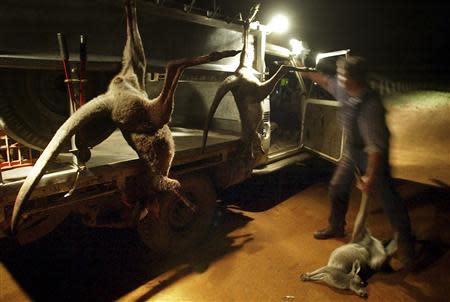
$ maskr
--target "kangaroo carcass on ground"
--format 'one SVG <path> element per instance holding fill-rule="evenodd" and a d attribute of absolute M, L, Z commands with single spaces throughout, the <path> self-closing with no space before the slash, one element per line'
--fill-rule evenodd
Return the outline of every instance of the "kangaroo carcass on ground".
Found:
<path fill-rule="evenodd" d="M 146 58 L 137 24 L 136 4 L 134 0 L 125 0 L 125 6 L 127 29 L 127 39 L 123 54 L 121 71 L 110 82 L 107 92 L 96 97 L 76 111 L 58 130 L 39 158 L 32 170 L 24 182 L 17 196 L 12 216 L 11 229 L 14 232 L 23 208 L 23 204 L 27 201 L 43 174 L 47 165 L 59 152 L 64 143 L 82 127 L 92 120 L 107 117 L 119 128 L 128 143 L 145 163 L 150 181 L 149 188 L 157 192 L 177 190 L 180 185 L 177 180 L 169 178 L 168 174 L 175 151 L 173 138 L 168 125 L 173 110 L 174 94 L 178 82 L 185 68 L 218 60 L 238 54 L 241 51 L 232 51 L 214 52 L 208 55 L 171 61 L 167 63 L 165 81 L 161 93 L 154 99 L 149 99 L 145 89 Z M 76 146 L 80 149 L 84 146 Z"/>
<path fill-rule="evenodd" d="M 205 123 L 203 138 L 203 151 L 205 148 L 208 134 L 213 117 L 221 101 L 228 92 L 231 91 L 238 109 L 241 122 L 241 139 L 247 146 L 243 155 L 244 157 L 249 156 L 254 160 L 255 156 L 254 152 L 259 149 L 262 153 L 261 140 L 258 130 L 261 125 L 263 117 L 262 102 L 273 90 L 277 83 L 287 72 L 300 69 L 296 67 L 283 65 L 279 67 L 277 71 L 269 80 L 262 82 L 255 76 L 251 61 L 249 60 L 248 39 L 250 24 L 254 19 L 259 9 L 259 4 L 251 9 L 249 16 L 243 23 L 244 28 L 243 37 L 243 47 L 241 52 L 239 65 L 233 74 L 225 79 L 217 90 Z"/>
<path fill-rule="evenodd" d="M 341 289 L 349 289 L 360 296 L 364 297 L 368 296 L 366 284 L 359 275 L 361 268 L 369 268 L 374 271 L 379 271 L 397 249 L 397 236 L 384 247 L 382 242 L 373 236 L 367 227 L 370 195 L 363 193 L 359 210 L 356 218 L 351 241 L 349 243 L 339 247 L 332 252 L 327 265 L 309 273 L 303 273 L 300 278 L 304 281 L 321 281 L 331 286 Z"/>

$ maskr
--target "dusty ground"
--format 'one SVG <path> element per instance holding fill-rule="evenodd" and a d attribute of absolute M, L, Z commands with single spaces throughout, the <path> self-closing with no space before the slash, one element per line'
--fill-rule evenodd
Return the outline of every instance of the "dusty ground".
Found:
<path fill-rule="evenodd" d="M 391 134 L 391 152 L 390 157 L 391 163 L 394 167 L 395 177 L 412 180 L 422 183 L 430 184 L 443 183 L 449 187 L 450 183 L 450 93 L 434 91 L 411 91 L 411 92 L 389 96 L 385 101 L 387 108 L 387 121 Z"/>
<path fill-rule="evenodd" d="M 47 237 L 23 248 L 13 250 L 10 243 L 2 242 L 0 278 L 0 301 L 232 301 L 360 301 L 359 297 L 345 291 L 332 289 L 322 284 L 300 282 L 299 275 L 303 272 L 315 269 L 325 264 L 331 251 L 349 239 L 318 241 L 312 238 L 312 232 L 323 226 L 328 215 L 327 184 L 328 174 L 316 175 L 304 167 L 297 167 L 273 175 L 254 179 L 228 191 L 224 194 L 210 234 L 200 247 L 179 257 L 159 260 L 141 244 L 135 232 L 128 230 L 87 230 L 70 220 Z M 369 279 L 369 301 L 446 301 L 450 292 L 448 277 L 450 266 L 450 255 L 448 248 L 450 241 L 450 191 L 404 182 L 400 182 L 399 189 L 406 201 L 411 214 L 414 230 L 420 240 L 426 240 L 420 244 L 424 256 L 417 272 L 411 273 L 378 273 Z M 390 227 L 376 202 L 371 209 L 371 229 L 376 236 L 387 239 L 390 235 Z M 354 192 L 348 218 L 350 230 L 358 206 L 359 194 Z"/>

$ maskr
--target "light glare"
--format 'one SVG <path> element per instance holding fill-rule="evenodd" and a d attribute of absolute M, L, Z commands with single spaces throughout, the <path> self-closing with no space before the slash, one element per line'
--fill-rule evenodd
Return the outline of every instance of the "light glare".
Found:
<path fill-rule="evenodd" d="M 305 49 L 303 42 L 296 39 L 291 39 L 289 42 L 291 46 L 291 53 L 294 55 L 300 55 Z"/>
<path fill-rule="evenodd" d="M 286 32 L 288 28 L 289 24 L 287 17 L 286 17 L 282 15 L 275 15 L 267 26 L 269 32 L 275 32 L 279 33 Z"/>

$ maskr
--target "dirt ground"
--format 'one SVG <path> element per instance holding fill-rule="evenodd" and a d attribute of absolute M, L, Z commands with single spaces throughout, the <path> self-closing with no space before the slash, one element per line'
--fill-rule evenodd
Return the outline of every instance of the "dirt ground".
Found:
<path fill-rule="evenodd" d="M 269 176 L 255 178 L 223 193 L 209 236 L 198 247 L 180 256 L 167 259 L 159 259 L 144 247 L 133 230 L 91 230 L 80 226 L 74 219 L 69 220 L 47 237 L 21 248 L 13 248 L 10 243 L 2 242 L 0 276 L 0 301 L 250 301 L 361 301 L 359 297 L 347 291 L 333 289 L 323 284 L 300 281 L 300 273 L 317 269 L 326 263 L 331 251 L 349 240 L 349 236 L 341 240 L 316 241 L 311 233 L 325 225 L 329 209 L 327 194 L 328 173 L 319 174 L 305 167 L 297 166 Z M 450 195 L 448 190 L 405 182 L 398 182 L 398 189 L 408 205 L 415 234 L 420 241 L 417 246 L 421 253 L 421 260 L 416 272 L 384 272 L 373 275 L 368 281 L 369 301 L 448 301 L 450 286 L 448 279 L 450 264 L 449 244 L 450 240 Z M 391 237 L 390 226 L 377 201 L 371 207 L 370 226 L 374 235 L 382 239 Z M 347 231 L 351 231 L 360 196 L 355 190 L 350 206 Z"/>

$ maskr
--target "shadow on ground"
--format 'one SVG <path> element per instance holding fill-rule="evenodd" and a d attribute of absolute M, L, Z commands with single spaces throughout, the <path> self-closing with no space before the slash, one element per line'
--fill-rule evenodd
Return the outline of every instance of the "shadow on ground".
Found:
<path fill-rule="evenodd" d="M 296 271 L 301 263 L 303 269 L 318 267 L 326 261 L 334 241 L 320 242 L 313 240 L 311 234 L 326 218 L 326 212 L 329 207 L 324 184 L 328 181 L 331 171 L 328 166 L 321 168 L 307 165 L 291 167 L 269 175 L 253 178 L 220 194 L 220 201 L 209 234 L 200 246 L 177 257 L 159 259 L 145 247 L 134 230 L 89 229 L 83 226 L 74 218 L 68 219 L 53 232 L 44 238 L 20 248 L 9 242 L 0 242 L 0 260 L 19 285 L 33 301 L 115 301 L 133 292 L 132 301 L 147 301 L 165 289 L 189 275 L 206 271 L 219 260 L 237 254 L 241 251 L 253 252 L 251 259 L 252 263 L 258 255 L 254 250 L 262 251 L 263 244 L 272 245 L 275 249 L 283 246 L 285 258 L 280 260 L 280 270 L 287 264 Z M 369 289 L 382 294 L 370 297 L 374 301 L 385 300 L 384 294 L 391 294 L 395 297 L 405 297 L 404 290 L 413 301 L 433 301 L 448 294 L 448 287 L 444 280 L 448 279 L 449 260 L 448 251 L 450 240 L 450 195 L 448 189 L 429 187 L 412 194 L 412 188 L 405 186 L 403 195 L 409 209 L 414 231 L 419 241 L 420 260 L 417 266 L 417 272 L 410 273 L 376 274 L 369 279 Z M 295 230 L 295 234 L 285 229 L 255 228 L 262 231 L 258 234 L 246 233 L 246 227 L 252 219 L 239 211 L 262 212 L 278 206 L 278 215 L 283 215 Z M 315 294 L 321 297 L 328 297 L 329 291 L 323 286 L 307 284 L 306 290 L 296 287 L 304 284 L 291 287 L 298 299 L 310 297 Z M 375 234 L 390 234 L 385 214 L 377 210 L 370 213 L 374 222 L 371 227 Z M 287 246 L 298 251 L 298 263 L 290 258 Z M 358 207 L 357 197 L 351 204 L 349 216 L 354 217 Z M 290 245 L 289 241 L 283 241 L 290 236 L 303 243 Z M 300 256 L 320 246 L 309 259 Z M 273 259 L 271 255 L 258 259 L 266 265 L 270 265 L 266 259 Z M 274 221 L 263 215 L 259 215 L 260 219 L 267 219 L 268 225 Z M 302 192 L 285 203 L 281 203 L 300 191 Z M 350 295 L 343 295 L 343 299 L 352 299 Z M 282 276 L 292 276 L 283 270 Z M 309 185 L 322 181 L 321 185 Z M 248 257 L 244 257 L 244 261 L 250 261 Z"/>
<path fill-rule="evenodd" d="M 206 271 L 211 264 L 227 255 L 232 254 L 254 238 L 252 234 L 245 234 L 231 237 L 232 232 L 245 226 L 252 219 L 234 209 L 253 211 L 264 211 L 275 206 L 326 174 L 318 173 L 324 169 L 315 169 L 309 165 L 291 167 L 272 174 L 253 178 L 220 194 L 220 198 L 212 226 L 206 239 L 201 245 L 176 257 L 161 259 L 146 248 L 139 238 L 137 232 L 131 229 L 90 229 L 83 226 L 75 217 L 70 217 L 46 237 L 21 247 L 12 242 L 2 242 L 0 253 L 1 261 L 19 285 L 33 301 L 109 301 L 116 300 L 145 284 L 146 289 L 136 301 L 144 301 L 149 299 L 160 291 L 191 273 Z"/>
<path fill-rule="evenodd" d="M 229 188 L 225 192 L 218 197 L 228 204 L 231 204 L 244 211 L 261 212 L 268 210 L 314 183 L 328 181 L 334 168 L 332 164 L 316 158 L 309 161 L 305 164 L 292 165 L 273 173 L 260 176 L 255 176 L 244 182 Z"/>
<path fill-rule="evenodd" d="M 53 232 L 42 239 L 21 247 L 11 242 L 2 241 L 0 253 L 1 261 L 19 285 L 33 301 L 114 301 L 154 279 L 158 279 L 157 283 L 151 282 L 146 293 L 137 301 L 146 301 L 161 290 L 191 273 L 204 271 L 219 258 L 238 250 L 252 238 L 251 234 L 234 237 L 228 234 L 246 225 L 252 219 L 242 214 L 228 209 L 223 205 L 219 205 L 216 217 L 206 240 L 198 247 L 179 256 L 166 259 L 160 259 L 145 247 L 134 230 L 90 229 L 83 226 L 74 218 L 69 218 Z M 170 276 L 166 276 L 165 272 L 170 272 Z"/>

